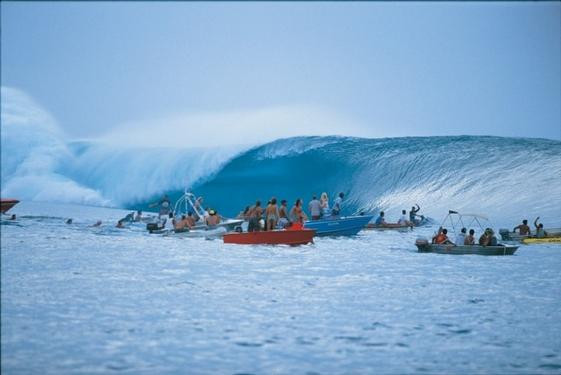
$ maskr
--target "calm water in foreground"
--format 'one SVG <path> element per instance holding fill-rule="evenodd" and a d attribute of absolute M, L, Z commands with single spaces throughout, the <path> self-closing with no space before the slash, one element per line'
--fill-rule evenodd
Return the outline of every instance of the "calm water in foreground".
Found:
<path fill-rule="evenodd" d="M 522 246 L 514 257 L 451 256 L 417 253 L 413 243 L 418 235 L 430 235 L 436 228 L 424 228 L 409 232 L 364 232 L 355 238 L 317 239 L 315 244 L 300 247 L 223 245 L 222 241 L 149 236 L 139 227 L 119 230 L 112 227 L 123 211 L 89 207 L 23 203 L 12 209 L 20 217 L 17 223 L 4 223 L 1 227 L 1 367 L 4 374 L 167 374 L 202 373 L 243 374 L 436 373 L 561 373 L 561 245 Z M 107 224 L 100 228 L 87 227 L 99 218 Z M 74 225 L 63 224 L 67 217 L 74 217 Z"/>

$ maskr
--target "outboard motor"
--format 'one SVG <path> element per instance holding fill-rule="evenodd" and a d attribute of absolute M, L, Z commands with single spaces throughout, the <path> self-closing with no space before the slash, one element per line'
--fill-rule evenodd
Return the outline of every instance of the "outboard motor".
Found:
<path fill-rule="evenodd" d="M 501 236 L 502 240 L 509 240 L 511 238 L 510 235 L 510 231 L 507 229 L 501 228 L 503 229 L 499 229 L 499 233 Z"/>

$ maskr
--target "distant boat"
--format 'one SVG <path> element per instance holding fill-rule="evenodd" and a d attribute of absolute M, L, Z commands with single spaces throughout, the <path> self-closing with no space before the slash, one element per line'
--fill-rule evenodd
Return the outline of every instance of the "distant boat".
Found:
<path fill-rule="evenodd" d="M 1 213 L 4 214 L 8 211 L 14 206 L 20 202 L 19 200 L 13 199 L 6 199 L 2 198 L 1 200 L 0 198 L 1 206 Z"/>
<path fill-rule="evenodd" d="M 305 244 L 313 242 L 314 230 L 306 229 L 302 229 L 298 230 L 278 230 L 254 232 L 245 232 L 241 233 L 235 232 L 224 234 L 223 239 L 224 243 L 233 244 L 270 244 L 274 245 L 283 244 L 292 246 Z"/>
<path fill-rule="evenodd" d="M 361 216 L 338 217 L 330 217 L 325 219 L 308 221 L 304 222 L 304 228 L 313 229 L 316 231 L 316 236 L 350 236 L 355 235 L 369 223 L 373 217 L 372 215 L 359 215 Z"/>

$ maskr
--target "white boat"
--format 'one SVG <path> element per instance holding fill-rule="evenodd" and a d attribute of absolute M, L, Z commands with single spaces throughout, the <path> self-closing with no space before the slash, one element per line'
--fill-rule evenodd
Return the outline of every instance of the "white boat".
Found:
<path fill-rule="evenodd" d="M 194 215 L 197 220 L 195 227 L 190 230 L 207 230 L 221 227 L 226 229 L 226 231 L 232 231 L 243 224 L 243 219 L 233 219 L 220 216 L 221 222 L 215 226 L 209 227 L 204 221 L 206 214 L 203 208 L 199 206 L 196 202 L 197 201 L 196 197 L 193 193 L 185 191 L 183 196 L 177 200 L 174 210 L 177 219 L 182 215 L 186 215 L 190 212 Z"/>

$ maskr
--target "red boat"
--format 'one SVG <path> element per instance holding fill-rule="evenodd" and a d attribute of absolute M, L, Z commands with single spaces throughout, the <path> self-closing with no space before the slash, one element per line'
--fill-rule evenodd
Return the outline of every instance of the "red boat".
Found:
<path fill-rule="evenodd" d="M 224 234 L 223 239 L 224 243 L 243 244 L 284 244 L 293 246 L 305 244 L 313 242 L 313 237 L 316 230 L 304 229 L 299 230 L 280 230 L 256 232 L 232 233 Z"/>
<path fill-rule="evenodd" d="M 19 203 L 19 200 L 13 199 L 6 199 L 2 198 L 1 200 L 0 198 L 1 206 L 1 213 L 3 214 L 5 213 L 18 203 Z"/>

